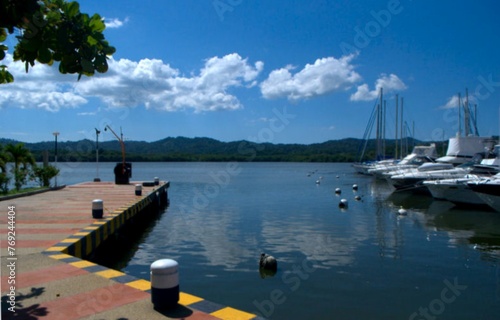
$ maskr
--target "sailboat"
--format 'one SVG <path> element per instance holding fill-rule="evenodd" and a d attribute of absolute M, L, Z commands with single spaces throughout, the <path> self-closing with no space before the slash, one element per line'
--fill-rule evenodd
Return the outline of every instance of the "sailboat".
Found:
<path fill-rule="evenodd" d="M 464 107 L 465 136 L 461 136 L 461 128 L 459 124 L 459 130 L 456 136 L 449 139 L 449 144 L 446 156 L 437 159 L 435 164 L 429 163 L 403 173 L 395 174 L 388 176 L 388 182 L 398 190 L 407 190 L 418 191 L 427 190 L 423 182 L 427 180 L 452 179 L 459 179 L 471 173 L 474 164 L 479 164 L 483 158 L 485 153 L 488 155 L 494 144 L 495 140 L 490 137 L 480 137 L 474 120 L 475 133 L 472 132 L 470 122 L 471 122 L 470 111 L 467 97 Z M 461 100 L 459 95 L 459 123 L 461 123 L 460 114 L 460 110 L 462 106 Z M 440 165 L 445 167 L 439 167 Z"/>
<path fill-rule="evenodd" d="M 469 105 L 468 93 L 466 88 L 466 97 L 464 105 L 463 103 L 464 117 L 464 135 L 461 134 L 461 111 L 462 105 L 460 95 L 458 93 L 459 113 L 458 115 L 459 119 L 459 129 L 456 136 L 449 139 L 447 151 L 445 156 L 435 160 L 438 162 L 451 163 L 455 165 L 466 163 L 470 161 L 479 154 L 487 153 L 492 150 L 495 144 L 495 140 L 490 137 L 481 137 L 478 131 L 476 122 L 477 120 L 475 114 L 472 120 L 471 111 Z M 471 127 L 471 121 L 473 125 Z"/>
<path fill-rule="evenodd" d="M 376 165 L 389 165 L 399 162 L 394 159 L 385 159 L 385 130 L 383 129 L 385 125 L 385 109 L 382 105 L 383 99 L 383 88 L 380 88 L 378 103 L 375 104 L 371 115 L 365 130 L 363 138 L 364 143 L 361 150 L 359 160 L 358 162 L 352 165 L 356 172 L 362 174 L 368 174 L 368 170 L 372 168 Z M 376 159 L 369 161 L 363 161 L 368 143 L 374 124 L 376 124 Z"/>

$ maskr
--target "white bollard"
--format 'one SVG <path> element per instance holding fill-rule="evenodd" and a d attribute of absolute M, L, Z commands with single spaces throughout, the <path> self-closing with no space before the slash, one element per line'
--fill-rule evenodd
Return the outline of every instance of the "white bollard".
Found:
<path fill-rule="evenodd" d="M 93 218 L 97 219 L 101 219 L 103 216 L 103 200 L 99 199 L 96 199 L 92 201 L 92 214 Z"/>
<path fill-rule="evenodd" d="M 159 185 L 159 179 L 160 178 L 156 177 L 154 179 L 154 185 Z"/>
<path fill-rule="evenodd" d="M 179 285 L 178 264 L 175 260 L 169 259 L 163 259 L 153 262 L 150 267 L 151 297 L 155 309 L 164 309 L 174 307 L 178 304 L 179 298 Z"/>
<path fill-rule="evenodd" d="M 137 196 L 141 196 L 142 194 L 142 185 L 140 184 L 136 184 L 135 187 L 135 195 Z"/>

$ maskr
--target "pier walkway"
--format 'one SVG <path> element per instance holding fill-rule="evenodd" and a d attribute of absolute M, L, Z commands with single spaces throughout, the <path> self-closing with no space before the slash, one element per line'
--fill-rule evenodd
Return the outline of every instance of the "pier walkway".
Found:
<path fill-rule="evenodd" d="M 142 196 L 135 196 L 135 184 L 119 185 L 109 182 L 90 182 L 65 187 L 59 190 L 13 199 L 0 201 L 1 257 L 1 267 L 2 319 L 110 319 L 129 320 L 181 319 L 260 319 L 256 315 L 214 303 L 181 291 L 179 306 L 169 311 L 155 311 L 151 299 L 151 286 L 148 280 L 138 279 L 116 270 L 109 269 L 85 260 L 99 244 L 135 215 L 140 215 L 157 201 L 166 201 L 166 192 L 170 184 L 163 182 L 156 186 L 143 187 Z M 103 199 L 104 215 L 102 219 L 92 219 L 92 203 L 93 199 Z M 182 291 L 182 272 L 181 268 L 180 286 Z"/>

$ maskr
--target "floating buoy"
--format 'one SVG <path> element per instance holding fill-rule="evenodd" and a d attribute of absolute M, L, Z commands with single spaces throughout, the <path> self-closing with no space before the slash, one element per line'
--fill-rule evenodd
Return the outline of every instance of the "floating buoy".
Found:
<path fill-rule="evenodd" d="M 341 194 L 341 189 L 340 188 L 336 188 L 335 191 L 336 194 Z"/>
<path fill-rule="evenodd" d="M 336 177 L 338 180 L 339 176 L 339 175 L 337 175 Z"/>
<path fill-rule="evenodd" d="M 356 184 L 355 183 L 352 187 L 352 189 L 356 191 L 357 189 L 358 191 L 358 185 Z"/>
<path fill-rule="evenodd" d="M 316 184 L 320 184 L 321 183 L 320 180 L 316 180 Z"/>
<path fill-rule="evenodd" d="M 348 203 L 347 199 L 341 199 L 339 203 L 339 207 L 342 208 L 346 208 L 348 207 Z"/>
<path fill-rule="evenodd" d="M 357 201 L 361 200 L 361 196 L 357 195 L 354 197 L 356 201 Z"/>
<path fill-rule="evenodd" d="M 277 270 L 277 261 L 273 256 L 263 253 L 262 253 L 260 257 L 259 265 L 259 269 L 260 268 L 276 272 Z"/>
<path fill-rule="evenodd" d="M 401 206 L 399 210 L 398 209 L 398 214 L 403 216 L 407 215 L 407 210 L 405 209 Z"/>

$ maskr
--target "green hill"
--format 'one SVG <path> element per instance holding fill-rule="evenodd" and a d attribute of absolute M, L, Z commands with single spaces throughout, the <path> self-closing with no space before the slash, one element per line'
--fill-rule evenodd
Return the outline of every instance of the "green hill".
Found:
<path fill-rule="evenodd" d="M 350 162 L 359 161 L 359 151 L 364 143 L 361 139 L 349 138 L 338 140 L 330 140 L 322 143 L 308 144 L 284 144 L 256 143 L 243 140 L 242 141 L 224 142 L 209 138 L 168 137 L 154 142 L 136 141 L 125 141 L 126 160 L 131 162 L 146 161 L 282 161 L 305 162 Z M 58 161 L 65 161 L 82 162 L 95 161 L 95 141 L 86 140 L 58 142 Z M 120 142 L 115 140 L 99 142 L 99 161 L 122 161 Z M 44 150 L 49 153 L 50 161 L 53 161 L 55 148 L 54 141 L 47 141 L 35 143 L 25 143 L 26 147 L 33 153 L 38 161 L 42 161 Z M 375 140 L 368 140 L 365 159 L 373 159 L 375 155 Z M 386 143 L 386 153 L 388 157 L 393 156 L 394 141 L 389 139 Z M 408 146 L 410 152 L 414 144 L 429 144 L 409 139 Z M 15 143 L 20 141 L 0 139 L 0 144 Z M 442 150 L 442 143 L 437 143 L 438 150 Z"/>

